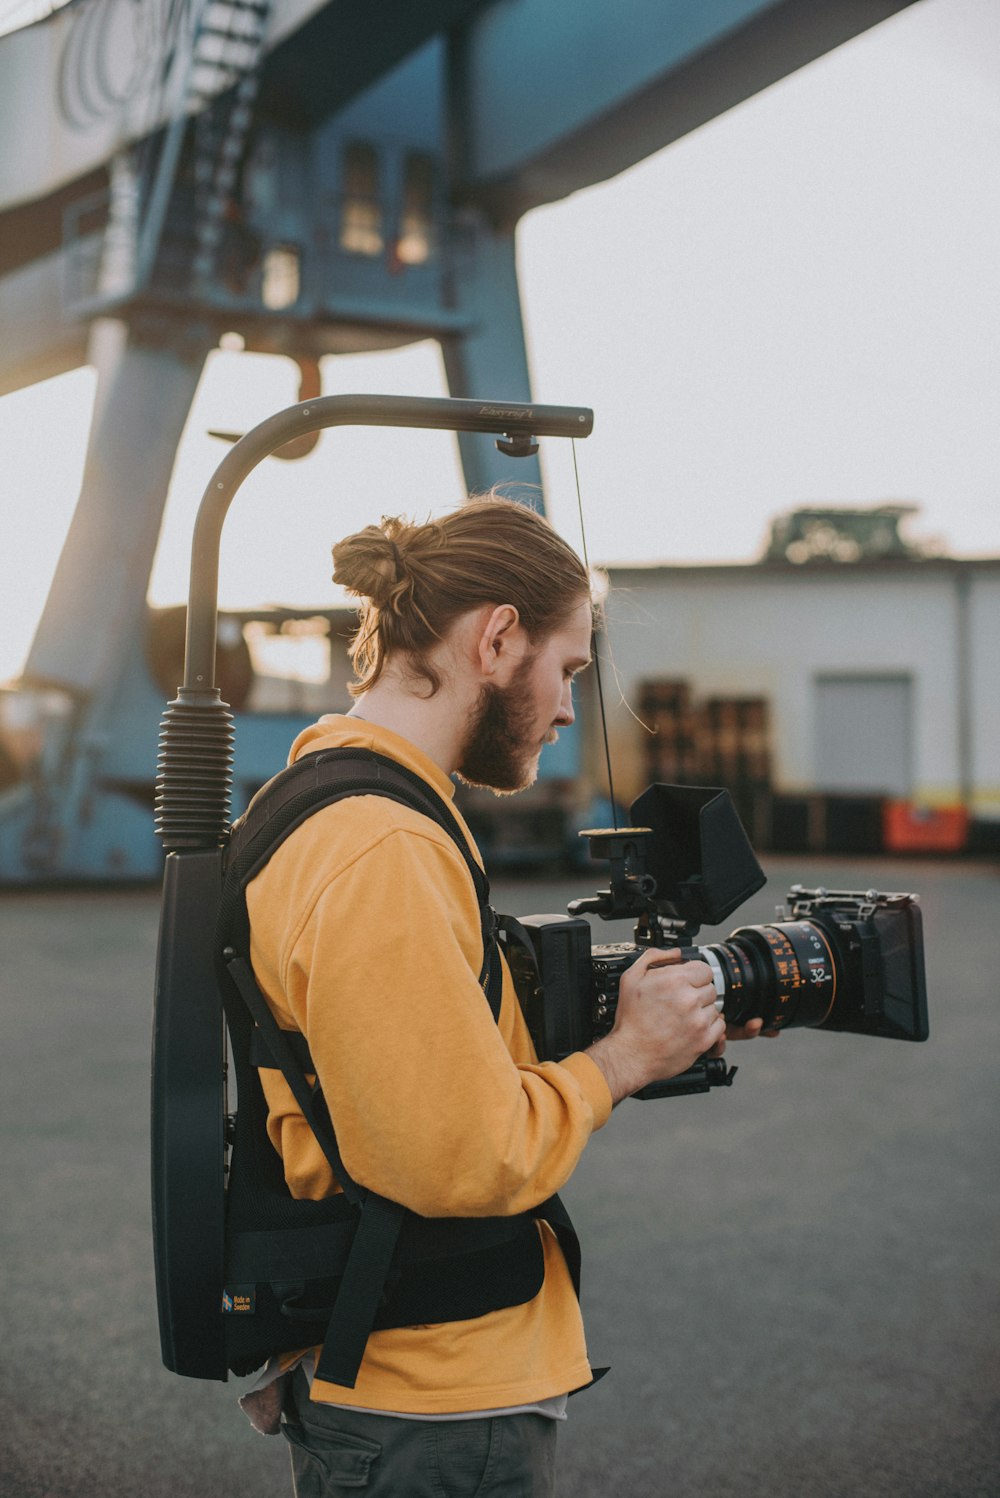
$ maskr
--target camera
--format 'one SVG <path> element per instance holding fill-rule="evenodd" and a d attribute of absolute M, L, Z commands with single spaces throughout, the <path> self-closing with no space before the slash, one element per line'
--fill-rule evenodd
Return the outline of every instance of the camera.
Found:
<path fill-rule="evenodd" d="M 792 887 L 776 922 L 737 928 L 726 941 L 694 945 L 701 924 L 719 924 L 767 882 L 727 791 L 716 788 L 657 784 L 645 791 L 630 807 L 631 827 L 585 831 L 593 857 L 610 864 L 610 887 L 570 903 L 567 916 L 540 915 L 500 921 L 505 950 L 525 1017 L 540 1060 L 558 1060 L 593 1043 L 613 1028 L 622 973 L 648 948 L 679 949 L 682 959 L 704 961 L 711 969 L 719 1007 L 728 1023 L 742 1025 L 759 1017 L 767 1030 L 807 1027 L 922 1042 L 929 1036 L 921 916 L 917 895 Z M 685 1074 L 647 1085 L 636 1096 L 642 1099 L 688 1095 L 731 1084 L 736 1070 L 720 1058 L 703 1057 Z M 634 941 L 592 945 L 588 914 L 634 921 Z"/>

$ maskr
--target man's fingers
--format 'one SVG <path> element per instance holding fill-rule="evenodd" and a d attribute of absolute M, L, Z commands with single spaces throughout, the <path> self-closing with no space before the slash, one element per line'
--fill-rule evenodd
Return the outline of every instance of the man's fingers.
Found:
<path fill-rule="evenodd" d="M 745 1040 L 761 1037 L 768 1038 L 773 1038 L 781 1033 L 779 1029 L 763 1029 L 763 1019 L 758 1018 L 749 1021 L 741 1026 L 731 1025 L 726 1028 L 729 1039 Z"/>
<path fill-rule="evenodd" d="M 637 961 L 636 966 L 643 963 L 646 970 L 659 967 L 679 964 L 682 960 L 680 950 L 676 948 L 648 948 Z"/>
<path fill-rule="evenodd" d="M 649 971 L 664 967 L 683 967 L 685 971 L 684 975 L 694 988 L 710 987 L 714 988 L 714 981 L 711 969 L 708 964 L 698 960 L 682 959 L 679 948 L 671 949 L 651 949 L 649 960 L 645 961 L 645 970 Z M 643 962 L 646 954 L 637 960 L 636 967 Z"/>
<path fill-rule="evenodd" d="M 705 1053 L 712 1057 L 721 1057 L 725 1050 L 727 1034 L 725 1022 L 721 1015 L 717 1015 L 710 1031 L 712 1043 Z"/>

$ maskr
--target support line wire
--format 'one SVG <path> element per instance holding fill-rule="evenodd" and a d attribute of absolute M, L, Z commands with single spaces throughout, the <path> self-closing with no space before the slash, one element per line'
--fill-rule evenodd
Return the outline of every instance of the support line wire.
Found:
<path fill-rule="evenodd" d="M 594 646 L 593 657 L 599 702 L 602 731 L 613 827 L 618 831 L 617 805 L 614 787 L 611 756 L 610 751 L 599 653 L 600 629 L 596 627 L 593 632 Z M 584 563 L 589 577 L 591 571 L 588 554 L 577 455 L 576 439 L 571 437 L 571 443 L 583 556 Z"/>

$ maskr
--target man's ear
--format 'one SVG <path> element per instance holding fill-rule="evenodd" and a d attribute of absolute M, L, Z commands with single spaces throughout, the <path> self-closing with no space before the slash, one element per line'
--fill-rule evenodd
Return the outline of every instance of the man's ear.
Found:
<path fill-rule="evenodd" d="M 526 642 L 518 611 L 513 605 L 505 604 L 483 611 L 478 640 L 478 660 L 483 676 L 504 685 L 512 672 L 523 658 Z"/>

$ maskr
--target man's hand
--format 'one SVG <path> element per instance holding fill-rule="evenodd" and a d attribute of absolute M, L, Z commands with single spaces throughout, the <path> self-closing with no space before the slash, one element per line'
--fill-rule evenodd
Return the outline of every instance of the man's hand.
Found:
<path fill-rule="evenodd" d="M 716 995 L 710 968 L 701 961 L 682 961 L 678 951 L 650 948 L 622 975 L 614 1030 L 586 1051 L 605 1076 L 615 1104 L 653 1081 L 668 1079 L 687 1070 L 700 1055 L 721 1056 L 725 1048 L 726 1024 L 716 1007 Z"/>
<path fill-rule="evenodd" d="M 761 1036 L 768 1038 L 775 1038 L 781 1033 L 779 1029 L 763 1029 L 764 1021 L 760 1018 L 751 1020 L 744 1025 L 740 1026 L 729 1024 L 726 1030 L 727 1039 L 734 1040 L 745 1040 L 757 1038 Z"/>

